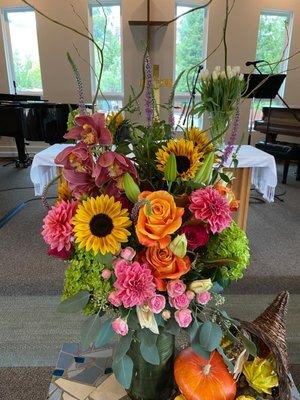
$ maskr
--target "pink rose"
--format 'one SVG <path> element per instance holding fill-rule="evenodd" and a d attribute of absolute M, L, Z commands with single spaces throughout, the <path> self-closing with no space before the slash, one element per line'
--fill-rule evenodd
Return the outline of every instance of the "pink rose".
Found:
<path fill-rule="evenodd" d="M 162 295 L 156 295 L 150 299 L 148 303 L 150 309 L 153 313 L 158 314 L 164 309 L 166 304 L 166 300 L 164 296 Z"/>
<path fill-rule="evenodd" d="M 185 234 L 188 242 L 188 249 L 193 251 L 194 250 L 201 246 L 205 246 L 209 240 L 210 236 L 205 226 L 201 225 L 193 225 L 191 226 L 186 226 L 181 229 L 181 232 Z"/>
<path fill-rule="evenodd" d="M 185 310 L 179 310 L 174 313 L 175 319 L 179 326 L 183 328 L 186 328 L 191 324 L 192 320 L 192 314 L 191 310 L 187 309 L 183 309 Z"/>
<path fill-rule="evenodd" d="M 171 317 L 171 312 L 168 310 L 164 310 L 162 313 L 162 318 L 166 321 L 170 319 Z"/>
<path fill-rule="evenodd" d="M 112 327 L 115 332 L 116 333 L 122 336 L 125 336 L 128 332 L 128 326 L 127 322 L 122 319 L 120 317 L 118 318 L 112 322 Z"/>
<path fill-rule="evenodd" d="M 130 247 L 125 247 L 127 248 L 122 249 L 120 254 L 120 258 L 121 257 L 127 261 L 132 261 L 136 254 L 135 250 L 134 249 Z"/>
<path fill-rule="evenodd" d="M 116 307 L 120 307 L 122 304 L 122 302 L 119 297 L 118 298 L 117 292 L 113 291 L 115 292 L 111 292 L 108 297 L 108 300 L 112 305 Z"/>
<path fill-rule="evenodd" d="M 181 295 L 185 292 L 186 288 L 186 285 L 180 280 L 176 280 L 168 282 L 167 286 L 167 290 L 170 297 L 176 297 Z"/>
<path fill-rule="evenodd" d="M 69 259 L 73 251 L 73 249 L 71 246 L 70 250 L 67 250 L 64 248 L 60 251 L 59 252 L 57 248 L 52 249 L 50 247 L 48 250 L 48 255 L 63 259 Z"/>
<path fill-rule="evenodd" d="M 111 279 L 110 278 L 112 274 L 112 272 L 108 269 L 107 268 L 103 270 L 101 276 L 102 274 L 102 278 L 105 280 Z"/>
<path fill-rule="evenodd" d="M 169 301 L 170 305 L 178 310 L 186 309 L 189 306 L 190 302 L 190 301 L 187 295 L 185 293 L 183 294 L 173 298 L 170 298 Z"/>
<path fill-rule="evenodd" d="M 197 302 L 202 305 L 205 305 L 210 301 L 212 297 L 210 293 L 211 292 L 205 291 L 207 292 L 199 293 L 197 296 Z"/>

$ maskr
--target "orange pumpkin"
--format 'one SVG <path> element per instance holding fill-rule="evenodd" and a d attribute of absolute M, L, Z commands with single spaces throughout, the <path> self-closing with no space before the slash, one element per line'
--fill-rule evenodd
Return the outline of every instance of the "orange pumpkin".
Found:
<path fill-rule="evenodd" d="M 198 355 L 191 347 L 189 347 L 182 351 L 176 358 L 174 368 L 175 380 L 181 392 L 187 400 L 234 400 L 236 393 L 236 384 L 221 356 L 217 351 L 212 352 L 209 360 L 207 360 Z"/>

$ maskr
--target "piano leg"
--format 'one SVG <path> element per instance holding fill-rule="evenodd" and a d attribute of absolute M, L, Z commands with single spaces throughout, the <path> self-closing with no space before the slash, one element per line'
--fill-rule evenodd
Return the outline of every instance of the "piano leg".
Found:
<path fill-rule="evenodd" d="M 18 159 L 19 163 L 24 164 L 26 164 L 27 160 L 27 156 L 25 150 L 25 144 L 23 135 L 17 135 L 19 136 L 15 136 L 15 140 L 17 148 L 18 154 Z"/>
<path fill-rule="evenodd" d="M 282 184 L 286 184 L 287 182 L 288 171 L 289 171 L 290 160 L 285 160 L 284 163 L 283 175 Z"/>

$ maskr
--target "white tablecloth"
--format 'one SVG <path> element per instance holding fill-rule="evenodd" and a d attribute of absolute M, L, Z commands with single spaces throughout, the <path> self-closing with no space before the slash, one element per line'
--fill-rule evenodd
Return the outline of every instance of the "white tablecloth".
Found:
<path fill-rule="evenodd" d="M 239 150 L 237 157 L 238 159 L 238 168 L 244 168 L 248 167 L 252 168 L 252 183 L 257 190 L 263 195 L 263 198 L 269 202 L 273 202 L 274 200 L 275 189 L 277 184 L 277 174 L 276 165 L 274 157 L 252 146 L 247 145 L 243 145 Z M 56 155 L 66 147 L 70 145 L 67 144 L 56 144 L 36 154 L 33 160 L 30 173 L 30 176 L 34 186 L 36 196 L 41 196 L 43 189 L 57 174 L 57 168 L 54 162 Z M 226 165 L 230 166 L 231 162 L 231 158 Z"/>

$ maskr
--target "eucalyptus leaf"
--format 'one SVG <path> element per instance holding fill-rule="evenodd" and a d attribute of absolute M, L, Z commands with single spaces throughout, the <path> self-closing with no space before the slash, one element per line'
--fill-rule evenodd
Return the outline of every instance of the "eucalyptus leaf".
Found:
<path fill-rule="evenodd" d="M 116 378 L 123 388 L 128 389 L 130 388 L 131 383 L 132 379 L 133 367 L 133 362 L 131 358 L 127 355 L 126 354 L 123 358 L 117 361 L 115 360 L 113 361 L 112 368 Z"/>
<path fill-rule="evenodd" d="M 221 327 L 216 323 L 209 321 L 205 321 L 207 322 L 204 322 L 200 329 L 199 338 L 199 342 L 202 347 L 206 350 L 208 351 L 212 351 L 216 349 L 220 344 L 223 335 Z"/>
<path fill-rule="evenodd" d="M 100 348 L 107 344 L 110 340 L 114 337 L 115 333 L 112 328 L 112 318 L 111 318 L 107 320 L 102 324 L 98 333 L 98 336 L 95 342 L 95 344 L 96 348 Z"/>
<path fill-rule="evenodd" d="M 211 290 L 211 291 L 215 293 L 219 293 L 223 292 L 224 288 L 224 287 L 220 285 L 220 283 L 215 281 L 213 284 L 213 286 Z"/>
<path fill-rule="evenodd" d="M 234 366 L 230 359 L 228 358 L 224 352 L 223 348 L 220 345 L 217 349 L 217 350 L 222 357 L 225 363 L 226 364 L 229 371 L 229 372 L 233 373 L 234 371 Z"/>
<path fill-rule="evenodd" d="M 192 347 L 194 351 L 202 357 L 207 360 L 209 360 L 210 356 L 211 355 L 209 351 L 205 350 L 198 342 L 194 341 L 193 343 L 192 341 Z"/>
<path fill-rule="evenodd" d="M 116 362 L 123 358 L 129 349 L 131 344 L 134 331 L 129 331 L 125 336 L 121 336 L 117 345 L 115 349 L 114 358 L 114 359 Z"/>
<path fill-rule="evenodd" d="M 191 324 L 188 328 L 188 332 L 190 337 L 190 341 L 193 342 L 196 337 L 197 334 L 201 325 L 195 317 L 193 324 Z"/>
<path fill-rule="evenodd" d="M 85 291 L 80 291 L 75 295 L 63 301 L 59 304 L 57 309 L 59 312 L 68 313 L 75 313 L 81 311 L 85 306 L 88 303 L 90 296 L 89 292 Z"/>
<path fill-rule="evenodd" d="M 166 323 L 164 319 L 162 318 L 161 314 L 154 314 L 154 316 L 158 326 L 160 326 L 164 327 Z"/>
<path fill-rule="evenodd" d="M 85 322 L 83 324 L 81 330 L 81 341 L 82 347 L 84 350 L 88 348 L 92 342 L 93 343 L 97 338 L 101 327 L 101 322 L 98 314 L 90 316 L 89 316 Z"/>
<path fill-rule="evenodd" d="M 249 353 L 251 355 L 254 357 L 257 357 L 257 348 L 254 342 L 249 339 L 246 336 L 242 335 L 241 334 L 241 339 L 246 349 Z"/>

